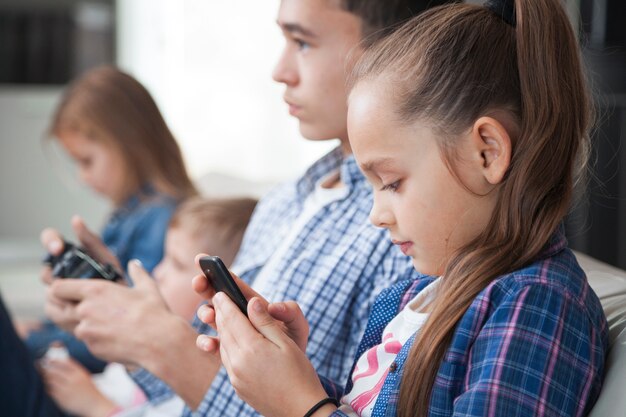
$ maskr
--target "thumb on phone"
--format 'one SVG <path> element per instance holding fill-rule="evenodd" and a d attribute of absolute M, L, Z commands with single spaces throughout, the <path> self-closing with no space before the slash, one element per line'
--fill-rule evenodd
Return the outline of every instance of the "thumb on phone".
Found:
<path fill-rule="evenodd" d="M 287 338 L 282 323 L 272 317 L 269 312 L 267 302 L 257 297 L 253 297 L 248 303 L 248 316 L 251 323 L 261 334 L 274 343 L 281 346 Z"/>
<path fill-rule="evenodd" d="M 300 348 L 305 353 L 308 340 L 309 330 L 309 324 L 298 304 L 294 301 L 287 301 L 283 302 L 272 303 L 268 305 L 268 313 L 275 319 L 281 321 L 284 325 L 286 333 Z"/>
<path fill-rule="evenodd" d="M 192 287 L 196 293 L 206 300 L 210 302 L 215 294 L 215 290 L 207 278 L 203 274 L 199 274 L 192 279 Z M 208 255 L 204 253 L 196 254 L 195 260 L 195 264 L 201 269 L 200 263 L 200 259 Z"/>

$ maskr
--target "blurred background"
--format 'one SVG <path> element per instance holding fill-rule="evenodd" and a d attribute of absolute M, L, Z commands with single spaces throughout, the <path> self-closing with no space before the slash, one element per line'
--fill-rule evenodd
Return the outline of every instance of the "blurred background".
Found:
<path fill-rule="evenodd" d="M 245 193 L 259 196 L 275 183 L 295 176 L 336 144 L 307 142 L 301 138 L 296 121 L 289 116 L 282 98 L 283 88 L 271 79 L 271 71 L 283 45 L 282 35 L 275 22 L 279 1 L 168 0 L 0 0 L 0 287 L 9 305 L 23 315 L 32 315 L 30 310 L 20 310 L 29 300 L 40 297 L 43 290 L 38 283 L 39 262 L 43 253 L 38 236 L 43 227 L 54 226 L 73 241 L 69 220 L 73 214 L 81 214 L 92 228 L 99 231 L 110 208 L 106 202 L 77 181 L 73 165 L 55 143 L 45 139 L 52 112 L 67 82 L 85 70 L 103 63 L 114 63 L 134 76 L 148 88 L 181 146 L 188 168 L 203 192 L 213 194 Z"/>
<path fill-rule="evenodd" d="M 10 306 L 24 316 L 38 313 L 21 307 L 41 295 L 43 289 L 35 284 L 42 252 L 37 239 L 42 227 L 54 226 L 73 240 L 68 221 L 73 214 L 81 214 L 93 229 L 99 230 L 110 207 L 75 179 L 74 167 L 55 145 L 44 140 L 51 114 L 67 82 L 85 70 L 103 63 L 114 63 L 137 78 L 152 93 L 179 142 L 191 174 L 205 193 L 222 194 L 241 192 L 261 196 L 273 183 L 294 177 L 336 144 L 307 142 L 300 137 L 295 120 L 288 116 L 282 97 L 283 87 L 272 81 L 270 73 L 284 43 L 275 21 L 279 0 L 0 0 L 0 287 Z M 626 268 L 626 151 L 621 146 L 626 138 L 626 4 L 622 0 L 564 0 L 585 49 L 585 56 L 593 82 L 599 114 L 590 184 L 582 190 L 567 225 L 570 241 L 576 249 L 621 268 Z"/>

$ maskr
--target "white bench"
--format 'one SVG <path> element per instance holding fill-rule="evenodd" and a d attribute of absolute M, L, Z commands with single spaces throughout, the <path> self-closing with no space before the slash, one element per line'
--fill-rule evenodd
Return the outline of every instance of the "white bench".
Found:
<path fill-rule="evenodd" d="M 587 276 L 590 284 L 599 297 L 608 320 L 609 326 L 609 354 L 606 362 L 605 375 L 602 391 L 598 400 L 589 416 L 594 417 L 626 417 L 626 272 L 603 263 L 585 255 L 577 253 L 577 257 Z"/>

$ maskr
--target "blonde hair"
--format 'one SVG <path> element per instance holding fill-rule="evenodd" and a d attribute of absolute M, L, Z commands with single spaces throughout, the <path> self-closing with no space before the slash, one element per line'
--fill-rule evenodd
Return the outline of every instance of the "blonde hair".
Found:
<path fill-rule="evenodd" d="M 204 247 L 214 247 L 221 252 L 210 254 L 220 256 L 226 265 L 230 265 L 240 246 L 244 233 L 258 200 L 250 198 L 211 198 L 193 197 L 183 202 L 175 212 L 170 222 L 169 228 L 180 228 L 186 231 L 195 239 L 199 239 Z M 209 242 L 214 243 L 209 246 Z"/>
<path fill-rule="evenodd" d="M 477 295 L 498 276 L 521 268 L 533 262 L 554 233 L 569 209 L 575 181 L 585 164 L 588 151 L 592 109 L 577 42 L 560 0 L 517 0 L 515 4 L 516 26 L 510 24 L 488 8 L 472 5 L 452 5 L 430 10 L 414 19 L 366 52 L 354 70 L 352 85 L 364 79 L 382 79 L 392 83 L 396 100 L 396 113 L 401 124 L 421 120 L 435 127 L 442 152 L 453 172 L 455 139 L 480 117 L 494 110 L 503 110 L 512 116 L 519 128 L 519 134 L 512 138 L 511 166 L 497 190 L 497 202 L 489 223 L 482 233 L 458 251 L 446 267 L 442 284 L 433 304 L 430 316 L 415 341 L 404 368 L 398 405 L 398 415 L 402 417 L 426 416 L 437 374 L 458 323 Z"/>
<path fill-rule="evenodd" d="M 151 95 L 136 79 L 112 66 L 101 66 L 89 71 L 69 85 L 63 96 L 54 114 L 49 131 L 50 135 L 59 137 L 68 132 L 79 133 L 93 140 L 97 140 L 116 147 L 120 150 L 129 174 L 130 193 L 149 183 L 158 191 L 178 199 L 198 194 L 187 173 L 180 149 Z"/>

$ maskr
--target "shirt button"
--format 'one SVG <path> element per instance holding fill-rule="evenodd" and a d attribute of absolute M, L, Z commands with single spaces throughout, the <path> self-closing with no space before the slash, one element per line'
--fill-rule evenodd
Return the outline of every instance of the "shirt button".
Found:
<path fill-rule="evenodd" d="M 396 362 L 392 362 L 392 363 L 389 367 L 389 371 L 393 373 L 397 370 L 397 364 Z"/>

